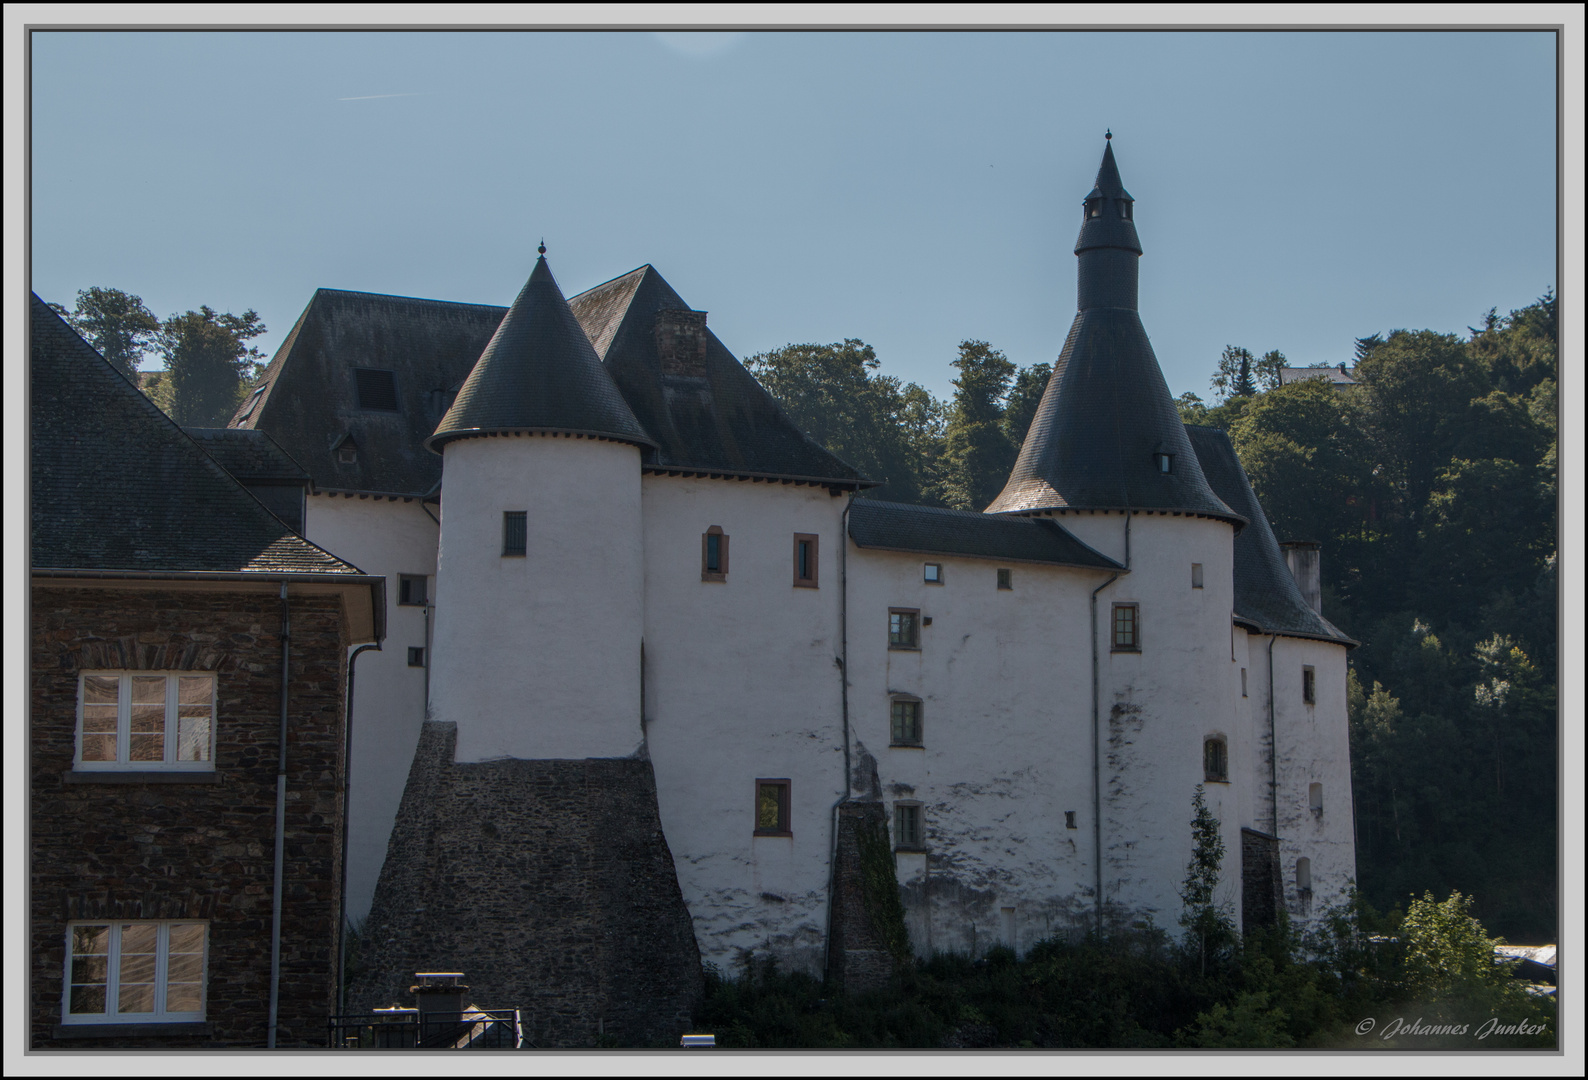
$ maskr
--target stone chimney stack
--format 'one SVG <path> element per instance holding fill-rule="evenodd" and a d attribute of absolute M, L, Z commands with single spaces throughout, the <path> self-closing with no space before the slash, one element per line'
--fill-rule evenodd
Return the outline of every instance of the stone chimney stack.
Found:
<path fill-rule="evenodd" d="M 705 362 L 707 341 L 706 328 L 707 313 L 703 311 L 664 309 L 656 313 L 654 327 L 655 342 L 661 365 L 661 374 L 704 378 L 706 374 Z"/>
<path fill-rule="evenodd" d="M 1308 541 L 1287 541 L 1281 543 L 1289 569 L 1307 603 L 1313 610 L 1321 615 L 1321 576 L 1320 543 Z"/>
<path fill-rule="evenodd" d="M 458 972 L 417 972 L 417 984 L 409 988 L 416 1000 L 421 1026 L 430 1014 L 452 1014 L 452 1020 L 469 1007 L 467 1000 L 470 988 L 460 983 L 464 973 Z"/>

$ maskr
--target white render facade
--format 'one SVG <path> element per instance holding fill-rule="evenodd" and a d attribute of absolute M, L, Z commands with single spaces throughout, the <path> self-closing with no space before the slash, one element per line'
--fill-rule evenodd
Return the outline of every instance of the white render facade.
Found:
<path fill-rule="evenodd" d="M 457 762 L 641 757 L 653 767 L 660 818 L 702 959 L 727 971 L 752 954 L 818 974 L 827 963 L 839 805 L 850 800 L 883 804 L 914 951 L 977 954 L 1104 926 L 1146 923 L 1177 934 L 1195 788 L 1221 823 L 1226 850 L 1220 899 L 1238 923 L 1271 918 L 1276 903 L 1304 921 L 1344 898 L 1355 872 L 1345 688 L 1348 640 L 1305 603 L 1224 435 L 1181 426 L 1145 339 L 1109 378 L 1146 386 L 1150 400 L 1112 418 L 1086 395 L 1099 363 L 1085 355 L 1088 319 L 1134 324 L 1134 230 L 1098 233 L 1111 207 L 1128 204 L 1108 152 L 1081 236 L 1082 308 L 1006 493 L 981 515 L 868 501 L 864 480 L 811 444 L 774 469 L 733 439 L 800 439 L 769 398 L 745 407 L 747 374 L 649 266 L 565 302 L 542 261 L 507 315 L 463 312 L 498 326 L 466 379 L 435 378 L 452 400 L 416 426 L 440 464 L 438 483 L 406 492 L 330 485 L 308 498 L 305 537 L 390 582 L 387 645 L 355 661 L 347 912 L 355 921 L 368 911 L 424 719 L 457 724 Z M 1113 484 L 1120 500 L 1087 494 L 1100 439 L 1075 435 L 1076 417 L 1148 433 Z M 376 440 L 350 406 L 323 441 L 351 431 L 363 454 Z M 425 576 L 423 603 L 399 606 L 398 575 Z M 342 362 L 348 370 L 382 370 L 378 348 Z M 247 423 L 270 431 L 270 397 Z M 710 420 L 733 438 L 687 433 Z M 1272 866 L 1277 863 L 1278 894 L 1261 899 Z M 282 355 L 266 376 L 285 386 Z M 398 372 L 399 394 L 423 379 Z"/>

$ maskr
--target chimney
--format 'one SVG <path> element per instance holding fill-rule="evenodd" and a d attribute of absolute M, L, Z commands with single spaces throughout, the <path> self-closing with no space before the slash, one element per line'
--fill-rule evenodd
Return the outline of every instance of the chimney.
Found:
<path fill-rule="evenodd" d="M 703 311 L 664 309 L 655 313 L 654 336 L 663 375 L 673 375 L 704 378 L 706 374 L 705 362 L 707 341 L 706 328 L 707 313 Z"/>
<path fill-rule="evenodd" d="M 421 1028 L 432 1014 L 451 1015 L 446 1018 L 454 1021 L 469 1007 L 467 1000 L 470 988 L 460 982 L 463 972 L 416 972 L 417 985 L 411 986 L 409 992 L 415 996 Z"/>
<path fill-rule="evenodd" d="M 1281 543 L 1288 567 L 1306 602 L 1316 612 L 1321 614 L 1320 544 L 1312 541 L 1286 541 Z"/>

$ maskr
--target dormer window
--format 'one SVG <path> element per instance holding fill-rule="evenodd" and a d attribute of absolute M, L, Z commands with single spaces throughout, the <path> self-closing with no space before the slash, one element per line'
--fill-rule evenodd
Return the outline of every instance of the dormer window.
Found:
<path fill-rule="evenodd" d="M 1173 466 L 1174 454 L 1160 453 L 1154 453 L 1154 464 L 1157 471 L 1164 474 L 1169 474 L 1173 472 Z"/>
<path fill-rule="evenodd" d="M 1086 200 L 1085 207 L 1085 219 L 1089 220 L 1099 218 L 1102 213 L 1103 200 L 1100 198 Z"/>
<path fill-rule="evenodd" d="M 1132 211 L 1133 203 L 1129 200 L 1121 200 L 1120 205 L 1120 216 L 1125 220 L 1129 221 L 1133 219 Z"/>
<path fill-rule="evenodd" d="M 333 447 L 338 463 L 345 465 L 352 465 L 357 463 L 357 446 L 350 434 L 342 437 Z"/>

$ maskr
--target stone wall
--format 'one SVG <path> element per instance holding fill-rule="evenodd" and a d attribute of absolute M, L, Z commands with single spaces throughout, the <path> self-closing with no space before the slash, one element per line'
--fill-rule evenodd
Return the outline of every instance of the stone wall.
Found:
<path fill-rule="evenodd" d="M 364 935 L 358 970 L 348 990 L 349 1012 L 412 1002 L 408 991 L 416 971 L 462 971 L 480 1008 L 521 1008 L 526 1040 L 537 1046 L 591 1046 L 603 1034 L 625 1046 L 676 1045 L 704 988 L 699 953 L 661 826 L 651 765 L 644 759 L 519 760 L 455 763 L 456 725 L 425 722 Z"/>
<path fill-rule="evenodd" d="M 35 587 L 32 591 L 31 676 L 31 1041 L 34 1048 L 265 1046 L 268 1018 L 276 776 L 280 705 L 280 599 L 275 593 Z M 345 640 L 340 598 L 332 596 L 292 597 L 285 878 L 278 1046 L 324 1046 L 327 1018 L 334 1008 L 341 823 L 341 774 Z M 59 1039 L 67 929 L 70 919 L 203 919 L 209 922 L 205 1025 L 197 1034 Z M 86 774 L 73 773 L 78 679 L 80 670 L 215 671 L 217 678 L 215 771 L 220 783 L 72 783 Z"/>
<path fill-rule="evenodd" d="M 878 801 L 851 801 L 838 807 L 838 831 L 829 940 L 828 974 L 850 994 L 885 987 L 894 970 L 894 958 L 867 902 L 866 860 L 862 849 L 867 841 L 889 847 L 885 807 Z M 903 910 L 897 899 L 897 882 L 889 872 L 885 884 L 895 896 L 871 896 L 871 907 L 891 902 L 902 933 Z M 887 853 L 889 869 L 893 858 L 891 851 Z"/>

